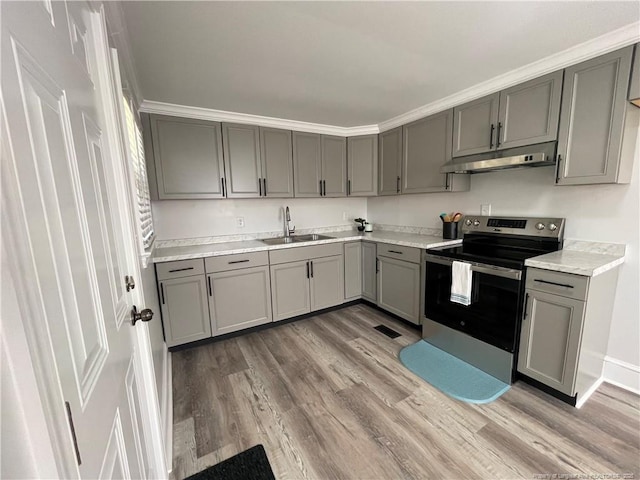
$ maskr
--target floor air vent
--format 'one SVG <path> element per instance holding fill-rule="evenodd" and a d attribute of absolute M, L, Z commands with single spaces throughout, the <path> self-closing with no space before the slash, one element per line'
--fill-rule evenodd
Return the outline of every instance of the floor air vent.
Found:
<path fill-rule="evenodd" d="M 401 336 L 401 334 L 390 328 L 384 325 L 379 325 L 375 327 L 373 327 L 377 330 L 390 338 L 394 339 L 400 336 Z"/>

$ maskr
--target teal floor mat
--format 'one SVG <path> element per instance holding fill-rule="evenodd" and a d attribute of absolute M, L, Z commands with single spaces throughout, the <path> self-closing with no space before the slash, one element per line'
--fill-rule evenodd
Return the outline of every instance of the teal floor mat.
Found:
<path fill-rule="evenodd" d="M 434 346 L 423 340 L 402 349 L 399 355 L 401 362 L 410 370 L 449 396 L 466 402 L 479 404 L 492 402 L 509 390 L 510 386 L 481 370 Z"/>

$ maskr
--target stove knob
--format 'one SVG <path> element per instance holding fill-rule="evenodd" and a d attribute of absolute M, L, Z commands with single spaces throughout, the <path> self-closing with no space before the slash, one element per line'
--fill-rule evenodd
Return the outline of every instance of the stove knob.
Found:
<path fill-rule="evenodd" d="M 473 222 L 473 225 L 477 227 L 477 226 L 481 225 L 480 224 L 479 220 L 475 219 Z"/>
<path fill-rule="evenodd" d="M 550 223 L 548 227 L 550 231 L 554 231 L 558 228 L 556 224 L 552 223 Z"/>
<path fill-rule="evenodd" d="M 540 222 L 536 224 L 535 227 L 537 230 L 541 230 L 540 231 L 545 229 L 545 225 L 542 223 Z"/>
<path fill-rule="evenodd" d="M 465 221 L 465 225 L 467 226 L 471 226 L 472 223 L 471 219 L 466 219 Z"/>

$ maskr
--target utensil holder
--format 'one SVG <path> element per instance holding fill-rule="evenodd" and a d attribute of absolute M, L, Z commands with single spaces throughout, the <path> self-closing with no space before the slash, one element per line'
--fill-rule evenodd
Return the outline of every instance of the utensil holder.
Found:
<path fill-rule="evenodd" d="M 457 239 L 458 235 L 458 223 L 456 222 L 444 222 L 443 225 L 443 239 Z"/>

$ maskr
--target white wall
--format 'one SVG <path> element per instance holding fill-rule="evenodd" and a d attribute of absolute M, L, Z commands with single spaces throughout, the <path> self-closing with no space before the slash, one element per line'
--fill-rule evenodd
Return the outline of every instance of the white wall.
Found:
<path fill-rule="evenodd" d="M 290 199 L 246 199 L 157 201 L 152 203 L 156 236 L 161 240 L 226 235 L 248 234 L 264 232 L 283 231 L 282 208 L 289 205 L 293 224 L 298 229 L 316 228 L 343 225 L 355 225 L 352 219 L 366 215 L 367 202 L 365 198 L 294 198 Z M 236 217 L 244 217 L 245 228 L 237 228 Z M 347 219 L 343 220 L 343 213 Z"/>
<path fill-rule="evenodd" d="M 377 223 L 441 228 L 441 223 L 438 216 L 441 212 L 462 212 L 466 214 L 480 214 L 480 203 L 491 203 L 493 215 L 557 216 L 567 218 L 565 238 L 579 239 L 627 244 L 627 254 L 625 263 L 620 269 L 608 352 L 608 356 L 636 368 L 636 372 L 621 372 L 617 375 L 611 365 L 607 365 L 607 376 L 638 391 L 638 369 L 640 365 L 640 302 L 639 234 L 640 200 L 638 153 L 637 149 L 632 182 L 628 185 L 606 185 L 559 187 L 554 185 L 554 168 L 546 167 L 503 171 L 472 175 L 470 192 L 376 197 L 368 199 L 368 214 L 370 222 Z"/>

